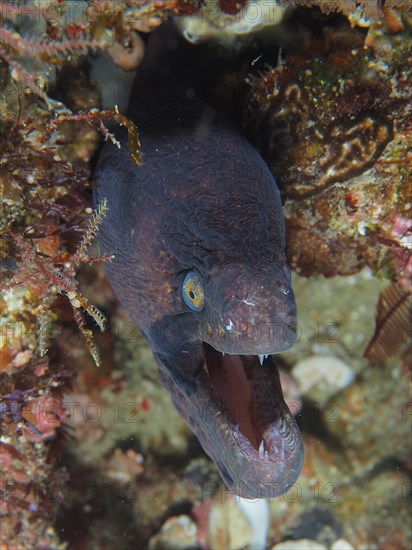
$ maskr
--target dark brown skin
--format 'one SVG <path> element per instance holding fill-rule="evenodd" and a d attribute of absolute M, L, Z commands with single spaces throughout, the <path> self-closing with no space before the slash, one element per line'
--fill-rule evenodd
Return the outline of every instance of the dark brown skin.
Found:
<path fill-rule="evenodd" d="M 270 356 L 261 367 L 257 355 L 277 353 L 287 349 L 295 342 L 296 310 L 284 253 L 285 237 L 281 201 L 274 178 L 257 152 L 221 113 L 204 104 L 190 86 L 183 86 L 181 77 L 173 79 L 168 58 L 173 41 L 164 40 L 160 31 L 152 40 L 145 63 L 136 80 L 129 112 L 140 130 L 143 160 L 138 168 L 130 158 L 126 136 L 121 135 L 121 150 L 108 143 L 103 147 L 95 174 L 99 186 L 94 197 L 97 203 L 107 198 L 108 212 L 100 228 L 99 239 L 104 252 L 116 257 L 106 268 L 115 293 L 142 331 L 156 358 L 162 383 L 169 391 L 178 410 L 197 436 L 205 450 L 214 461 L 229 489 L 246 498 L 277 496 L 288 490 L 298 477 L 303 461 L 303 448 L 298 428 L 283 399 L 276 365 Z M 204 308 L 195 312 L 183 299 L 182 283 L 188 272 L 196 272 L 204 291 Z M 172 51 L 172 57 L 179 59 L 179 52 Z"/>

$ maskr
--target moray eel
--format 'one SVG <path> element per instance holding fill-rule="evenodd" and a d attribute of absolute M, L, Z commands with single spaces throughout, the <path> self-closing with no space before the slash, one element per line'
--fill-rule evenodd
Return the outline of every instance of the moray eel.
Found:
<path fill-rule="evenodd" d="M 212 458 L 229 490 L 245 498 L 278 496 L 288 490 L 300 473 L 304 454 L 299 430 L 283 398 L 276 364 L 270 355 L 287 350 L 296 340 L 296 311 L 289 270 L 285 262 L 285 228 L 279 191 L 267 166 L 253 147 L 223 114 L 205 104 L 193 88 L 184 84 L 168 57 L 180 59 L 175 40 L 167 40 L 157 30 L 150 39 L 144 63 L 139 70 L 130 101 L 128 115 L 138 126 L 141 136 L 142 162 L 139 167 L 131 160 L 127 136 L 122 133 L 120 150 L 108 143 L 103 146 L 95 171 L 95 203 L 107 199 L 108 210 L 98 234 L 103 253 L 115 254 L 115 259 L 105 266 L 113 289 L 153 351 L 163 386 L 168 390 L 179 413 L 197 436 L 207 454 Z"/>

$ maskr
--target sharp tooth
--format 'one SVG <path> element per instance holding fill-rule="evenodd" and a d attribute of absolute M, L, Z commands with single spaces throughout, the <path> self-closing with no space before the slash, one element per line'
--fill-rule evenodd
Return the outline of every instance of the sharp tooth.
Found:
<path fill-rule="evenodd" d="M 239 425 L 238 423 L 235 427 L 234 432 L 233 434 L 236 439 L 238 438 L 239 432 Z"/>
<path fill-rule="evenodd" d="M 267 353 L 266 355 L 264 355 L 265 360 L 268 356 Z"/>
<path fill-rule="evenodd" d="M 258 355 L 259 360 L 261 365 L 263 365 L 264 359 L 267 357 L 264 355 Z"/>
<path fill-rule="evenodd" d="M 259 456 L 262 460 L 265 456 L 265 448 L 263 438 L 259 447 Z"/>

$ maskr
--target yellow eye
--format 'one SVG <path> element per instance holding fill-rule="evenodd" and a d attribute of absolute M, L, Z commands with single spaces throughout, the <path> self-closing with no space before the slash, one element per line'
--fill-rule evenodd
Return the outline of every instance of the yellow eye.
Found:
<path fill-rule="evenodd" d="M 182 293 L 184 301 L 192 310 L 197 311 L 201 311 L 204 307 L 204 290 L 202 280 L 199 274 L 191 270 L 185 277 L 182 287 Z"/>

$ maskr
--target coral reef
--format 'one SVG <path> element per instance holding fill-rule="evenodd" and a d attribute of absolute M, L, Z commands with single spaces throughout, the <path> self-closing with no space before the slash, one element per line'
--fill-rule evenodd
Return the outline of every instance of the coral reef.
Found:
<path fill-rule="evenodd" d="M 98 143 L 97 133 L 91 124 L 97 115 L 88 114 L 81 120 L 69 120 L 70 111 L 59 101 L 57 66 L 81 63 L 81 55 L 106 46 L 106 42 L 89 37 L 85 26 L 77 28 L 74 22 L 53 25 L 38 13 L 45 4 L 2 4 L 0 38 L 0 61 L 3 78 L 1 84 L 1 157 L 0 174 L 1 196 L 1 298 L 0 385 L 2 530 L 2 544 L 20 547 L 58 548 L 62 546 L 51 523 L 56 512 L 50 492 L 64 485 L 67 475 L 54 469 L 53 458 L 65 432 L 60 427 L 65 416 L 61 399 L 73 374 L 56 343 L 63 331 L 64 315 L 77 323 L 95 360 L 100 362 L 91 331 L 81 313 L 82 308 L 103 329 L 104 316 L 80 291 L 76 276 L 80 263 L 96 261 L 87 252 L 104 210 L 104 204 L 86 228 L 86 223 L 93 212 L 90 206 L 89 160 Z M 82 88 L 83 95 L 77 98 L 78 107 L 91 107 L 87 92 L 93 87 L 85 81 Z M 58 295 L 65 295 L 73 311 L 63 314 L 65 304 L 59 304 Z M 96 123 L 107 139 L 111 137 L 100 118 Z M 57 13 L 63 13 L 65 7 L 56 2 Z M 49 93 L 49 87 L 54 86 L 54 100 Z M 73 93 L 66 89 L 69 104 Z"/>
<path fill-rule="evenodd" d="M 327 277 L 353 274 L 368 265 L 377 275 L 393 280 L 392 290 L 381 295 L 376 332 L 366 351 L 367 356 L 374 362 L 396 352 L 406 340 L 412 305 L 410 279 L 412 261 L 410 207 L 412 198 L 411 149 L 410 131 L 412 127 L 411 92 L 409 84 L 412 75 L 411 36 L 406 23 L 400 16 L 386 7 L 380 19 L 368 23 L 367 33 L 360 28 L 345 29 L 345 22 L 337 27 L 324 25 L 320 32 L 306 34 L 301 45 L 295 45 L 295 51 L 288 53 L 279 65 L 249 78 L 250 90 L 247 102 L 249 113 L 245 122 L 251 136 L 269 163 L 283 192 L 288 236 L 288 259 L 293 269 L 305 276 L 320 273 Z M 383 304 L 391 291 L 394 297 L 387 308 Z"/>
<path fill-rule="evenodd" d="M 141 162 L 138 130 L 116 111 L 99 111 L 99 91 L 91 80 L 86 55 L 105 51 L 124 69 L 135 68 L 143 52 L 136 32 L 149 32 L 170 16 L 185 14 L 186 35 L 202 3 L 196 0 L 129 1 L 118 3 L 96 0 L 82 3 L 53 1 L 3 2 L 0 13 L 0 310 L 0 538 L 2 548 L 57 548 L 166 547 L 171 542 L 202 548 L 222 539 L 247 541 L 248 526 L 239 515 L 239 534 L 220 525 L 240 512 L 228 500 L 214 469 L 158 384 L 153 358 L 110 290 L 97 251 L 89 251 L 104 205 L 94 215 L 91 206 L 91 159 L 99 144 L 99 134 L 116 142 L 115 129 L 105 127 L 105 120 L 127 126 L 134 162 Z M 410 279 L 412 264 L 410 209 L 411 199 L 411 20 L 403 2 L 279 1 L 286 42 L 281 56 L 272 45 L 270 62 L 255 51 L 245 70 L 226 70 L 220 86 L 228 96 L 233 87 L 239 96 L 226 110 L 244 126 L 269 163 L 281 187 L 285 203 L 290 263 L 298 274 L 293 282 L 298 303 L 300 332 L 297 345 L 280 360 L 304 439 L 307 459 L 299 482 L 285 495 L 270 503 L 269 544 L 278 548 L 310 544 L 335 550 L 347 548 L 411 548 L 409 523 L 410 461 Z M 318 375 L 329 374 L 325 357 L 346 365 L 344 385 L 300 387 L 293 377 L 294 369 L 308 359 L 317 364 Z M 247 3 L 222 0 L 211 6 L 234 22 Z M 227 25 L 219 21 L 222 40 L 227 45 Z M 106 316 L 108 326 L 104 334 L 98 330 Z M 220 95 L 212 80 L 210 95 Z"/>
<path fill-rule="evenodd" d="M 407 84 L 412 73 L 411 36 L 404 28 L 393 34 L 380 20 L 365 32 L 359 29 L 324 27 L 320 33 L 305 36 L 304 44 L 296 51 L 287 54 L 279 66 L 250 78 L 249 116 L 245 124 L 270 165 L 284 193 L 289 246 L 289 259 L 293 268 L 303 275 L 321 273 L 327 276 L 355 273 L 366 265 L 394 280 L 406 280 L 410 274 L 411 253 L 411 225 L 406 221 L 412 196 L 410 165 L 411 92 Z"/>
<path fill-rule="evenodd" d="M 317 6 L 323 13 L 327 15 L 338 12 L 347 16 L 350 21 L 360 24 L 367 25 L 369 20 L 381 19 L 382 15 L 382 10 L 380 4 L 377 0 L 362 0 L 360 1 L 352 0 L 293 0 L 281 0 L 281 4 L 290 5 L 297 5 L 311 7 Z M 393 2 L 391 7 L 401 7 L 401 1 L 396 6 L 396 2 Z"/>
<path fill-rule="evenodd" d="M 2 471 L 2 483 L 4 502 L 1 536 L 4 543 L 11 539 L 16 546 L 60 547 L 57 537 L 49 522 L 53 512 L 46 495 L 48 485 L 53 481 L 53 467 L 46 460 L 51 448 L 48 441 L 63 418 L 60 396 L 72 373 L 63 363 L 44 355 L 47 340 L 56 338 L 58 330 L 54 323 L 57 314 L 53 308 L 58 289 L 77 294 L 72 262 L 65 270 L 65 261 L 71 262 L 71 246 L 88 215 L 84 193 L 88 186 L 88 172 L 85 163 L 74 168 L 72 159 L 59 141 L 68 138 L 57 131 L 50 135 L 51 114 L 32 96 L 21 96 L 13 81 L 9 81 L 2 100 L 7 100 L 7 109 L 3 117 L 1 130 L 2 246 L 1 270 L 3 294 L 1 300 L 1 361 L 0 384 L 2 457 L 4 464 Z M 31 487 L 36 488 L 31 496 Z"/>

